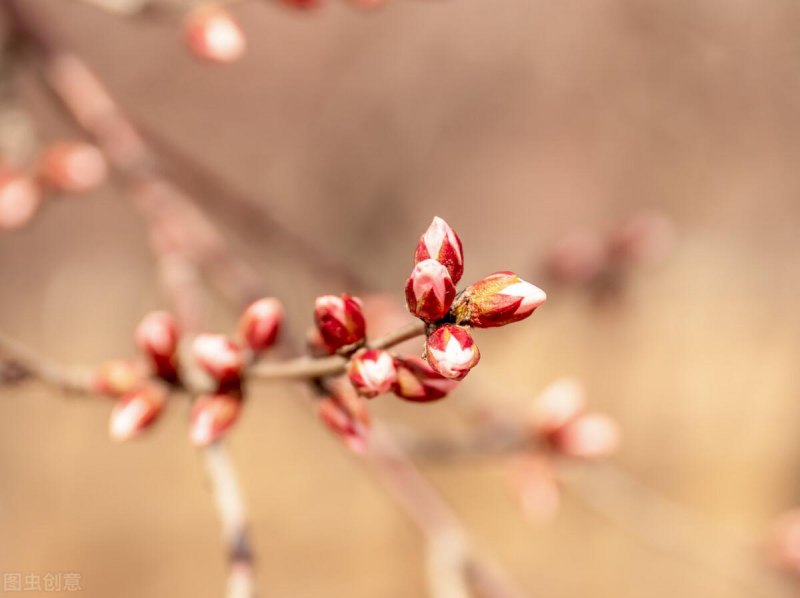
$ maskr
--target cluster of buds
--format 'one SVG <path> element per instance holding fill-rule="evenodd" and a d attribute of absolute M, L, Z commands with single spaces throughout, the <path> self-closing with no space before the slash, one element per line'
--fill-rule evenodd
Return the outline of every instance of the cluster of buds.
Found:
<path fill-rule="evenodd" d="M 87 142 L 55 142 L 42 150 L 35 166 L 27 170 L 8 166 L 0 166 L 0 229 L 18 229 L 29 223 L 40 208 L 45 197 L 54 194 L 82 194 L 93 190 L 102 184 L 107 177 L 108 170 L 105 158 L 98 148 Z"/>

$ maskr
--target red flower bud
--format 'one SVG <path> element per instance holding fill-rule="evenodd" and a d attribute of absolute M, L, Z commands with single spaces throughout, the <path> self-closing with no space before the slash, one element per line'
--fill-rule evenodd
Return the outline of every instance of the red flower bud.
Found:
<path fill-rule="evenodd" d="M 448 395 L 458 385 L 457 381 L 446 378 L 435 371 L 421 358 L 413 356 L 395 359 L 397 378 L 393 390 L 398 397 L 415 402 L 428 402 L 440 399 Z"/>
<path fill-rule="evenodd" d="M 546 293 L 537 287 L 520 279 L 515 273 L 503 271 L 495 273 L 470 286 L 465 290 L 455 311 L 457 321 L 467 323 L 473 327 L 484 328 L 497 327 L 523 320 L 532 314 L 534 310 L 546 301 Z"/>
<path fill-rule="evenodd" d="M 585 407 L 584 389 L 576 380 L 564 378 L 549 385 L 535 398 L 528 416 L 528 420 L 534 432 L 545 436 L 556 432 L 584 411 Z"/>
<path fill-rule="evenodd" d="M 26 225 L 33 217 L 41 203 L 42 197 L 39 189 L 30 178 L 10 169 L 4 168 L 0 171 L 0 229 L 15 229 Z"/>
<path fill-rule="evenodd" d="M 458 326 L 446 324 L 438 328 L 427 337 L 425 355 L 428 364 L 437 372 L 448 379 L 457 380 L 463 379 L 468 373 L 480 360 L 480 354 L 469 331 L 465 328 Z"/>
<path fill-rule="evenodd" d="M 228 337 L 217 334 L 201 334 L 196 337 L 192 345 L 193 354 L 199 366 L 221 385 L 239 382 L 245 363 L 244 355 L 240 346 Z"/>
<path fill-rule="evenodd" d="M 565 424 L 551 439 L 557 449 L 567 456 L 584 459 L 595 459 L 605 457 L 615 452 L 619 444 L 619 430 L 615 421 L 603 414 L 590 414 L 581 415 Z"/>
<path fill-rule="evenodd" d="M 433 259 L 444 265 L 450 274 L 453 284 L 457 284 L 462 277 L 464 264 L 462 244 L 456 232 L 441 218 L 435 217 L 427 230 L 420 239 L 415 252 L 415 264 L 428 259 Z"/>
<path fill-rule="evenodd" d="M 428 322 L 434 322 L 444 317 L 448 312 L 455 297 L 456 289 L 447 268 L 436 260 L 427 259 L 416 264 L 406 284 L 405 290 L 408 309 L 414 315 Z"/>
<path fill-rule="evenodd" d="M 329 388 L 330 394 L 318 402 L 318 413 L 322 421 L 330 430 L 343 439 L 354 452 L 361 453 L 366 449 L 367 435 L 370 425 L 370 419 L 365 400 L 357 394 L 351 384 L 345 380 L 341 379 L 331 382 Z"/>
<path fill-rule="evenodd" d="M 99 393 L 114 397 L 119 397 L 133 390 L 141 385 L 147 374 L 146 369 L 141 362 L 129 360 L 111 360 L 98 367 L 94 373 L 90 384 L 93 391 Z"/>
<path fill-rule="evenodd" d="M 220 439 L 233 425 L 237 421 L 242 409 L 243 401 L 240 395 L 229 393 L 217 393 L 213 394 L 202 395 L 197 398 L 192 407 L 191 414 L 190 437 L 193 444 L 197 446 L 206 446 Z"/>
<path fill-rule="evenodd" d="M 108 173 L 108 168 L 105 158 L 100 150 L 92 144 L 81 142 L 63 142 L 53 144 L 45 150 L 40 160 L 40 175 L 44 183 L 58 191 L 69 193 L 83 193 L 96 188 L 104 182 Z"/>
<path fill-rule="evenodd" d="M 114 407 L 111 414 L 109 431 L 112 439 L 122 441 L 130 439 L 138 435 L 152 424 L 160 414 L 163 409 L 166 399 L 166 393 L 161 387 L 150 384 L 130 392 L 120 399 Z"/>
<path fill-rule="evenodd" d="M 173 382 L 177 380 L 177 367 L 176 354 L 178 346 L 179 334 L 176 318 L 167 312 L 152 312 L 145 317 L 136 329 L 135 336 L 137 344 L 149 359 L 154 368 L 156 375 L 168 381 Z"/>
<path fill-rule="evenodd" d="M 317 298 L 315 309 L 315 322 L 323 340 L 332 352 L 346 346 L 362 342 L 366 334 L 366 325 L 359 300 L 343 293 L 341 297 L 329 295 Z"/>
<path fill-rule="evenodd" d="M 220 63 L 233 63 L 242 58 L 246 49 L 246 40 L 243 32 L 238 22 L 228 11 L 216 6 L 204 6 L 190 12 L 185 21 L 185 40 L 192 53 L 201 58 L 210 61 Z"/>
<path fill-rule="evenodd" d="M 366 397 L 371 398 L 389 391 L 397 378 L 394 359 L 388 351 L 372 349 L 368 349 L 360 352 L 351 358 L 348 367 L 348 375 L 351 382 L 361 395 Z"/>
<path fill-rule="evenodd" d="M 239 322 L 239 328 L 240 334 L 252 351 L 258 353 L 270 348 L 275 343 L 283 318 L 283 307 L 277 299 L 271 298 L 263 298 L 256 301 L 246 308 Z"/>

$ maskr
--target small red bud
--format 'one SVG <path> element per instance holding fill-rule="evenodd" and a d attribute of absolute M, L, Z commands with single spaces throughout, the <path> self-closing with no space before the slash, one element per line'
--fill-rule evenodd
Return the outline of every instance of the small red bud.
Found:
<path fill-rule="evenodd" d="M 201 334 L 196 337 L 192 345 L 192 351 L 199 366 L 221 385 L 236 382 L 240 379 L 242 371 L 245 365 L 245 360 L 243 352 L 239 345 L 225 335 L 213 334 Z"/>
<path fill-rule="evenodd" d="M 129 360 L 110 360 L 97 368 L 92 377 L 91 386 L 94 392 L 114 397 L 119 397 L 133 390 L 141 385 L 147 374 L 146 368 L 141 362 Z"/>
<path fill-rule="evenodd" d="M 455 286 L 446 267 L 436 260 L 427 259 L 417 263 L 406 283 L 405 290 L 408 309 L 414 315 L 428 322 L 434 322 L 443 318 L 449 311 L 456 294 Z"/>
<path fill-rule="evenodd" d="M 315 309 L 315 320 L 317 327 L 324 342 L 332 352 L 344 347 L 362 342 L 366 334 L 366 323 L 364 318 L 360 301 L 345 293 L 340 297 L 330 295 L 317 298 Z"/>
<path fill-rule="evenodd" d="M 0 229 L 15 229 L 26 225 L 33 217 L 41 203 L 42 197 L 39 189 L 29 177 L 8 168 L 3 167 L 0 171 Z"/>
<path fill-rule="evenodd" d="M 202 395 L 197 398 L 192 407 L 191 416 L 190 437 L 193 444 L 197 446 L 206 446 L 220 439 L 234 424 L 238 419 L 242 409 L 243 401 L 240 395 L 228 393 L 217 393 L 213 394 Z"/>
<path fill-rule="evenodd" d="M 520 321 L 529 316 L 546 301 L 546 293 L 539 288 L 521 279 L 515 273 L 505 271 L 495 273 L 470 286 L 464 292 L 455 310 L 457 321 L 467 323 L 473 327 L 484 328 L 497 327 Z"/>
<path fill-rule="evenodd" d="M 204 6 L 191 11 L 185 20 L 185 40 L 192 53 L 201 58 L 210 61 L 220 63 L 233 63 L 242 58 L 246 49 L 246 39 L 239 23 L 229 12 L 217 6 Z"/>
<path fill-rule="evenodd" d="M 82 193 L 90 191 L 100 186 L 106 179 L 108 172 L 108 168 L 105 158 L 100 150 L 94 145 L 83 142 L 62 142 L 53 144 L 45 150 L 40 160 L 40 175 L 44 183 L 58 191 L 69 193 Z"/>
<path fill-rule="evenodd" d="M 462 244 L 456 232 L 441 217 L 435 217 L 429 227 L 420 239 L 415 252 L 415 264 L 428 259 L 433 259 L 444 265 L 450 274 L 453 284 L 457 284 L 462 277 L 464 265 Z"/>
<path fill-rule="evenodd" d="M 351 358 L 348 367 L 348 375 L 351 382 L 358 392 L 363 396 L 371 398 L 387 392 L 391 389 L 397 378 L 394 359 L 390 353 L 384 350 L 368 349 L 358 353 Z"/>
<path fill-rule="evenodd" d="M 154 422 L 163 409 L 166 399 L 166 393 L 161 387 L 154 385 L 147 385 L 128 393 L 120 399 L 114 407 L 111 414 L 109 431 L 112 439 L 120 441 L 124 441 L 137 436 Z"/>
<path fill-rule="evenodd" d="M 429 402 L 443 398 L 458 386 L 458 382 L 444 377 L 435 371 L 421 358 L 413 356 L 402 358 L 396 358 L 396 364 L 397 378 L 393 390 L 398 397 L 415 402 Z"/>
<path fill-rule="evenodd" d="M 453 325 L 445 324 L 429 335 L 426 342 L 426 359 L 429 365 L 438 373 L 448 379 L 457 380 L 463 379 L 480 360 L 480 354 L 469 331 L 465 328 Z"/>
<path fill-rule="evenodd" d="M 580 415 L 566 424 L 552 437 L 552 441 L 561 452 L 568 456 L 583 459 L 594 459 L 606 457 L 615 452 L 619 444 L 619 430 L 616 422 L 606 415 L 589 413 Z"/>
<path fill-rule="evenodd" d="M 135 338 L 138 346 L 150 361 L 157 375 L 167 381 L 174 382 L 177 378 L 177 366 L 176 355 L 179 338 L 179 332 L 176 319 L 168 312 L 158 311 L 147 314 L 135 331 Z"/>
<path fill-rule="evenodd" d="M 361 453 L 366 449 L 367 441 L 367 434 L 370 427 L 370 419 L 365 400 L 357 394 L 351 384 L 345 380 L 340 379 L 331 383 L 329 387 L 330 395 L 318 401 L 318 414 L 325 425 L 334 433 L 343 439 L 354 452 Z"/>
<path fill-rule="evenodd" d="M 284 313 L 282 305 L 276 298 L 263 298 L 256 301 L 246 308 L 239 322 L 239 333 L 253 352 L 258 353 L 269 349 L 275 342 L 280 329 Z"/>

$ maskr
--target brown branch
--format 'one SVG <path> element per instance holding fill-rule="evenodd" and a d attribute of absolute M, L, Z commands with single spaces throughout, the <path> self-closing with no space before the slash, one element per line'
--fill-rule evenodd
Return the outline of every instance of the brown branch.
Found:
<path fill-rule="evenodd" d="M 18 368 L 19 377 L 37 379 L 44 383 L 64 391 L 80 393 L 90 392 L 91 371 L 85 368 L 73 367 L 65 367 L 41 355 L 0 331 L 0 355 L 5 357 Z"/>

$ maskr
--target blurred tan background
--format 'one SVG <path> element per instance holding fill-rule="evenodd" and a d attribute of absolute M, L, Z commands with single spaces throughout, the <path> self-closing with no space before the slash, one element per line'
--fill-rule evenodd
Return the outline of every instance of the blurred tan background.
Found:
<path fill-rule="evenodd" d="M 800 202 L 800 4 L 790 0 L 626 0 L 603 2 L 519 0 L 392 0 L 385 9 L 367 13 L 337 3 L 314 13 L 297 13 L 257 0 L 236 8 L 250 40 L 245 61 L 225 68 L 200 65 L 188 56 L 175 25 L 115 18 L 72 0 L 25 0 L 37 6 L 104 78 L 135 120 L 327 251 L 357 266 L 377 289 L 400 295 L 415 242 L 433 215 L 442 215 L 459 231 L 466 248 L 465 282 L 497 269 L 513 269 L 534 280 L 546 248 L 575 227 L 604 228 L 643 208 L 660 208 L 677 222 L 678 248 L 667 262 L 634 278 L 622 304 L 600 311 L 579 293 L 549 289 L 549 302 L 529 322 L 478 337 L 484 358 L 473 376 L 513 395 L 532 395 L 557 376 L 575 375 L 586 383 L 592 405 L 620 419 L 625 443 L 616 465 L 692 512 L 675 548 L 668 538 L 673 520 L 649 516 L 643 496 L 625 494 L 622 521 L 599 514 L 585 495 L 620 492 L 616 477 L 590 473 L 568 497 L 558 520 L 540 527 L 522 524 L 499 462 L 425 468 L 485 549 L 505 565 L 533 596 L 618 598 L 790 596 L 792 586 L 742 581 L 774 516 L 799 502 L 800 316 Z M 186 406 L 176 403 L 146 439 L 127 445 L 112 444 L 106 434 L 110 403 L 59 396 L 34 384 L 0 391 L 0 572 L 79 572 L 86 597 L 220 596 L 225 581 L 218 526 L 197 456 L 186 440 Z M 257 386 L 230 442 L 251 510 L 262 595 L 298 598 L 405 598 L 425 595 L 420 537 L 382 491 L 313 419 L 303 395 L 290 387 Z M 125 200 L 110 185 L 90 197 L 53 202 L 29 229 L 0 235 L 0 327 L 66 363 L 94 363 L 112 356 L 135 355 L 130 333 L 145 311 L 166 305 L 156 283 L 143 227 Z M 285 303 L 296 335 L 309 323 L 314 295 L 348 289 L 302 271 L 270 232 L 243 226 L 220 194 L 205 203 Z M 385 398 L 373 403 L 377 412 L 427 428 L 452 425 L 459 395 L 422 408 Z M 19 80 L 44 140 L 74 135 L 30 77 Z M 214 305 L 215 329 L 229 330 L 236 315 Z M 664 540 L 666 550 L 642 540 L 642 524 Z M 754 547 L 747 564 L 732 544 Z"/>

